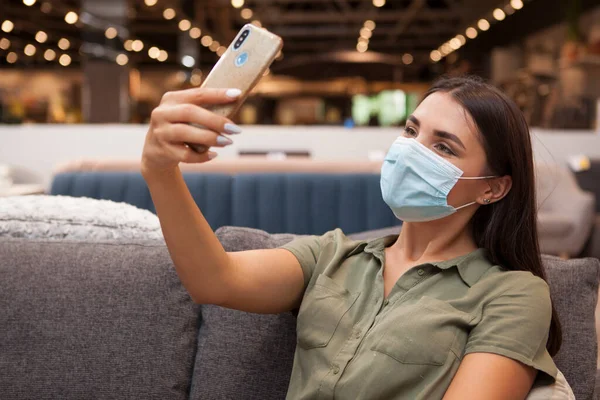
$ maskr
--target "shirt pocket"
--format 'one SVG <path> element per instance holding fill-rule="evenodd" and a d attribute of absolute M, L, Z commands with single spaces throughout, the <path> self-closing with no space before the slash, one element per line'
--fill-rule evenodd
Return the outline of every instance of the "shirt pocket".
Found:
<path fill-rule="evenodd" d="M 322 274 L 318 276 L 314 286 L 308 290 L 301 304 L 297 320 L 297 341 L 299 346 L 305 349 L 309 349 L 323 347 L 327 346 L 337 329 L 342 319 L 350 309 L 358 297 L 360 293 L 352 293 L 338 284 L 332 279 Z"/>
<path fill-rule="evenodd" d="M 382 333 L 380 339 L 375 342 L 371 349 L 384 354 L 403 364 L 434 365 L 439 366 L 445 364 L 451 350 L 460 358 L 466 344 L 468 323 L 473 319 L 470 315 L 456 309 L 444 301 L 429 297 L 423 296 L 416 303 L 409 306 L 400 305 L 386 317 L 379 327 Z"/>

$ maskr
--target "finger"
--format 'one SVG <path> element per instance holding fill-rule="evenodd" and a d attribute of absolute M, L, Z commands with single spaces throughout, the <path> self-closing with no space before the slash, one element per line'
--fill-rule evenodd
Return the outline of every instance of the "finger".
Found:
<path fill-rule="evenodd" d="M 165 135 L 165 139 L 170 142 L 181 143 L 187 143 L 205 146 L 206 147 L 223 147 L 233 144 L 232 140 L 222 135 L 206 129 L 202 129 L 186 124 L 173 124 L 169 125 L 169 132 Z"/>
<path fill-rule="evenodd" d="M 204 105 L 227 104 L 235 101 L 241 96 L 241 90 L 233 88 L 213 89 L 215 88 L 193 88 L 184 90 L 169 92 L 164 94 L 161 103 L 178 104 L 189 103 L 199 105 Z"/>
<path fill-rule="evenodd" d="M 178 146 L 175 150 L 175 156 L 180 162 L 187 163 L 201 163 L 206 162 L 213 159 L 217 156 L 217 153 L 211 151 L 207 151 L 200 153 L 195 151 L 189 147 L 185 146 Z"/>
<path fill-rule="evenodd" d="M 227 118 L 218 115 L 201 107 L 190 104 L 178 104 L 166 108 L 161 111 L 165 120 L 172 123 L 188 123 L 195 124 L 212 131 L 219 133 L 236 134 L 241 132 L 240 128 Z"/>

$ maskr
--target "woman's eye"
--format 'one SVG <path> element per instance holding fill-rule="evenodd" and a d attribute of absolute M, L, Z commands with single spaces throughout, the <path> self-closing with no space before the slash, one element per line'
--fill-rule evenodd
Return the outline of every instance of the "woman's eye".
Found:
<path fill-rule="evenodd" d="M 449 147 L 442 143 L 435 145 L 435 148 L 440 151 L 448 155 L 450 155 L 454 156 L 455 154 Z"/>
<path fill-rule="evenodd" d="M 405 133 L 411 136 L 417 136 L 417 132 L 411 127 L 405 127 L 404 130 Z"/>

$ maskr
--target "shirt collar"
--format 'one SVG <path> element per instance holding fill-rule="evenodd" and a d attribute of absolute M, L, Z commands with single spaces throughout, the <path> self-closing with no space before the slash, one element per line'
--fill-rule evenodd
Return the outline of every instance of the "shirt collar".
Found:
<path fill-rule="evenodd" d="M 479 248 L 472 252 L 449 260 L 431 263 L 430 264 L 444 270 L 452 267 L 456 267 L 462 280 L 470 287 L 474 285 L 488 270 L 492 265 L 487 258 L 487 250 L 483 248 Z M 364 252 L 372 254 L 383 262 L 384 260 L 384 249 L 397 241 L 398 234 L 387 236 L 366 242 L 361 243 L 352 253 L 360 252 L 364 247 Z"/>

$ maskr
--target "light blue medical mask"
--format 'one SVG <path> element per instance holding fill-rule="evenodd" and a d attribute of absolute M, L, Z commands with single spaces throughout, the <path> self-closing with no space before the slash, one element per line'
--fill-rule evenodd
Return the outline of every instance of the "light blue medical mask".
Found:
<path fill-rule="evenodd" d="M 459 179 L 469 180 L 494 178 L 494 176 L 476 177 L 462 177 L 463 171 L 414 139 L 399 137 L 391 146 L 385 158 L 381 171 L 381 189 L 383 198 L 398 219 L 407 222 L 424 222 L 443 218 L 452 214 L 458 210 L 475 204 L 475 201 L 456 208 L 447 203 L 447 197 L 449 193 Z"/>

